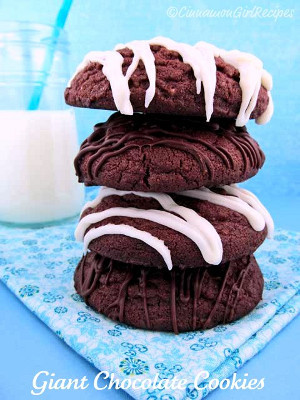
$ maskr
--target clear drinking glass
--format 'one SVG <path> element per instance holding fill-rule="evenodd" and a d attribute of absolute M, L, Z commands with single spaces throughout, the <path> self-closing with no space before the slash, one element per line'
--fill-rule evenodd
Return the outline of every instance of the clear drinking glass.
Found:
<path fill-rule="evenodd" d="M 82 185 L 78 184 L 73 167 L 73 160 L 78 150 L 77 133 L 74 113 L 64 103 L 63 92 L 69 77 L 68 58 L 68 43 L 65 31 L 59 32 L 57 43 L 53 41 L 53 30 L 58 29 L 51 26 L 22 22 L 0 22 L 0 190 L 0 222 L 24 224 L 32 226 L 54 222 L 74 216 L 79 213 L 83 200 L 84 193 Z M 38 110 L 30 110 L 32 98 L 37 89 L 41 95 Z M 54 52 L 51 71 L 45 72 L 45 60 L 50 51 Z"/>

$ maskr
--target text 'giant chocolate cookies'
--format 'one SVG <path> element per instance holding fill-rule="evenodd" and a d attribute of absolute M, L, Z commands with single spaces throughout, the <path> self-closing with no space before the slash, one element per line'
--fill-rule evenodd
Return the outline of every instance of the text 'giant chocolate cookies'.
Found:
<path fill-rule="evenodd" d="M 257 304 L 261 299 L 263 287 L 263 278 L 260 270 L 253 255 L 213 267 L 198 269 L 189 269 L 183 270 L 175 269 L 171 271 L 134 266 L 102 257 L 96 253 L 91 252 L 82 258 L 75 272 L 75 287 L 78 293 L 83 296 L 87 304 L 99 312 L 116 321 L 123 322 L 138 328 L 155 330 L 180 332 L 211 328 L 219 324 L 231 322 L 248 314 Z"/>
<path fill-rule="evenodd" d="M 245 127 L 241 128 L 235 127 L 234 123 L 229 121 L 218 121 L 207 123 L 203 120 L 195 118 L 136 114 L 132 116 L 124 116 L 117 113 L 112 115 L 106 123 L 96 125 L 93 134 L 83 142 L 78 155 L 75 160 L 76 172 L 80 181 L 88 185 L 103 185 L 117 189 L 159 192 L 174 192 L 199 188 L 203 186 L 209 187 L 244 181 L 255 175 L 264 163 L 265 157 L 257 142 L 248 134 Z"/>

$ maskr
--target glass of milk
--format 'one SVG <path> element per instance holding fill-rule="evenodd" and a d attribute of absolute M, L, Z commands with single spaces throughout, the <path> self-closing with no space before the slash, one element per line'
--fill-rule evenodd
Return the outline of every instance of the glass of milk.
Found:
<path fill-rule="evenodd" d="M 31 226 L 37 226 L 58 222 L 77 215 L 82 207 L 84 193 L 83 186 L 77 182 L 73 165 L 73 160 L 78 150 L 77 133 L 74 112 L 65 106 L 63 94 L 69 76 L 68 63 L 68 44 L 65 32 L 60 33 L 50 74 L 46 77 L 42 68 L 48 47 L 53 45 L 51 38 L 54 27 L 27 23 L 0 22 L 0 194 L 0 222 Z M 46 81 L 46 85 L 43 89 L 38 110 L 29 111 L 28 108 L 35 88 Z"/>

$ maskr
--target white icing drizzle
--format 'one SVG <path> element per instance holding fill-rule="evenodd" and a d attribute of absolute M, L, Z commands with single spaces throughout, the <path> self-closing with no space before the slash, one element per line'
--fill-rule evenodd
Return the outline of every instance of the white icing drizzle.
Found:
<path fill-rule="evenodd" d="M 89 243 L 96 238 L 106 235 L 116 234 L 123 235 L 141 240 L 159 252 L 163 258 L 169 270 L 173 269 L 172 268 L 172 263 L 170 251 L 163 241 L 155 237 L 149 233 L 144 231 L 139 230 L 131 226 L 121 224 L 119 225 L 112 224 L 108 224 L 97 228 L 93 228 L 84 236 L 84 255 L 87 252 Z"/>
<path fill-rule="evenodd" d="M 149 220 L 168 227 L 183 234 L 192 240 L 197 245 L 207 263 L 217 265 L 222 261 L 223 250 L 220 237 L 213 226 L 205 219 L 198 214 L 194 210 L 178 205 L 169 195 L 162 193 L 151 193 L 132 191 L 122 191 L 102 186 L 96 199 L 88 203 L 84 206 L 83 211 L 89 208 L 95 208 L 106 197 L 115 195 L 118 196 L 124 196 L 128 194 L 133 194 L 140 197 L 153 198 L 158 201 L 165 211 L 151 209 L 146 210 L 129 207 L 125 208 L 121 207 L 114 207 L 101 212 L 88 214 L 80 220 L 75 232 L 75 236 L 78 241 L 84 241 L 84 249 L 86 251 L 91 240 L 106 234 L 124 234 L 131 237 L 135 237 L 139 239 L 141 235 L 137 236 L 137 229 L 125 224 L 121 225 L 107 224 L 103 227 L 91 229 L 86 235 L 85 233 L 89 226 L 110 217 L 119 216 L 144 219 Z M 273 235 L 274 225 L 271 216 L 255 195 L 250 192 L 235 185 L 228 185 L 220 187 L 226 191 L 228 195 L 223 195 L 215 193 L 206 188 L 195 190 L 185 191 L 177 194 L 206 201 L 226 207 L 245 216 L 254 230 L 261 231 L 267 226 L 269 238 Z M 158 244 L 155 237 L 151 235 L 140 239 L 149 245 L 159 251 L 165 261 L 166 253 L 166 249 Z M 122 232 L 115 226 L 122 226 Z M 105 226 L 111 227 L 103 230 Z M 171 264 L 167 264 L 169 269 Z"/>
<path fill-rule="evenodd" d="M 213 192 L 207 188 L 203 188 L 199 190 L 191 190 L 178 193 L 178 194 L 189 197 L 195 198 L 201 200 L 207 201 L 214 204 L 226 207 L 243 215 L 248 219 L 248 221 L 254 230 L 259 231 L 263 230 L 266 224 L 265 215 L 259 210 L 248 203 L 246 196 L 242 196 L 240 193 L 240 188 L 232 188 L 228 185 L 228 192 L 225 186 L 220 187 L 225 190 L 229 194 L 234 194 L 234 196 L 229 196 L 220 194 Z M 255 199 L 260 203 L 257 198 Z M 238 194 L 240 195 L 234 198 Z M 256 204 L 255 202 L 252 203 Z"/>
<path fill-rule="evenodd" d="M 162 37 L 157 37 L 148 41 L 148 45 L 160 45 L 170 50 L 175 51 L 181 55 L 183 62 L 189 64 L 193 70 L 196 81 L 196 91 L 199 95 L 201 91 L 201 83 L 203 84 L 206 109 L 206 117 L 208 122 L 210 120 L 213 110 L 213 102 L 216 83 L 216 67 L 213 53 L 210 47 L 204 45 L 197 48 L 193 46 L 184 43 L 176 42 L 170 39 Z"/>
<path fill-rule="evenodd" d="M 128 87 L 128 82 L 138 65 L 141 59 L 144 63 L 144 64 L 150 85 L 146 91 L 145 102 L 145 107 L 147 108 L 154 97 L 155 93 L 156 78 L 156 74 L 155 59 L 150 47 L 146 41 L 133 41 L 126 44 L 127 45 L 121 44 L 116 46 L 115 50 L 121 49 L 126 47 L 132 50 L 134 55 L 132 62 L 128 69 L 126 73 L 127 85 Z"/>
<path fill-rule="evenodd" d="M 274 233 L 274 223 L 272 217 L 268 211 L 259 200 L 253 193 L 245 189 L 241 188 L 234 184 L 230 185 L 226 185 L 221 187 L 229 194 L 237 197 L 251 206 L 255 210 L 263 216 L 268 232 L 268 238 L 272 238 Z"/>
<path fill-rule="evenodd" d="M 147 108 L 155 96 L 156 72 L 155 59 L 149 45 L 159 45 L 179 53 L 185 63 L 189 64 L 193 70 L 196 81 L 196 88 L 197 94 L 201 93 L 201 85 L 203 83 L 207 122 L 209 121 L 213 112 L 213 105 L 216 82 L 216 67 L 214 57 L 220 56 L 227 63 L 239 70 L 240 76 L 240 85 L 242 92 L 242 102 L 236 122 L 237 127 L 245 125 L 255 107 L 261 84 L 267 89 L 269 94 L 269 104 L 264 113 L 255 121 L 259 124 L 264 124 L 269 121 L 273 113 L 273 104 L 270 92 L 272 85 L 272 77 L 263 67 L 261 60 L 251 54 L 236 50 L 226 51 L 205 42 L 199 42 L 194 46 L 174 41 L 164 37 L 157 37 L 147 41 L 134 41 L 124 44 L 117 45 L 113 51 L 100 52 L 96 51 L 88 53 L 69 82 L 69 88 L 75 75 L 91 62 L 97 62 L 103 65 L 103 73 L 110 82 L 112 93 L 117 108 L 122 114 L 132 115 L 133 111 L 130 99 L 129 80 L 138 65 L 139 61 L 143 62 L 150 84 L 145 97 L 145 107 Z M 122 70 L 123 57 L 116 51 L 126 47 L 132 50 L 134 55 L 132 62 L 124 76 Z"/>
<path fill-rule="evenodd" d="M 75 239 L 82 242 L 86 230 L 90 225 L 114 216 L 120 216 L 144 219 L 149 220 L 168 227 L 183 234 L 192 240 L 198 247 L 206 261 L 210 264 L 218 265 L 222 259 L 222 244 L 220 238 L 215 229 L 207 220 L 198 215 L 195 211 L 179 205 L 175 203 L 169 195 L 160 193 L 151 193 L 119 191 L 111 188 L 101 188 L 99 195 L 93 203 L 94 206 L 100 203 L 103 198 L 108 196 L 115 195 L 122 196 L 131 193 L 141 197 L 150 197 L 156 199 L 166 211 L 156 210 L 146 210 L 129 207 L 128 208 L 116 207 L 97 213 L 93 213 L 89 214 L 80 220 L 75 232 Z M 173 212 L 182 217 L 180 218 L 170 212 Z"/>
<path fill-rule="evenodd" d="M 133 115 L 133 110 L 132 105 L 130 101 L 130 90 L 128 84 L 128 80 L 126 76 L 124 76 L 122 70 L 123 58 L 119 52 L 113 51 L 106 51 L 102 52 L 96 51 L 92 51 L 87 54 L 79 65 L 74 75 L 68 83 L 69 88 L 75 75 L 83 69 L 91 62 L 96 62 L 104 66 L 103 67 L 102 71 L 110 83 L 111 88 L 115 104 L 118 110 L 124 114 L 129 115 Z"/>
<path fill-rule="evenodd" d="M 239 82 L 242 92 L 242 101 L 236 121 L 236 126 L 244 126 L 248 121 L 252 112 L 256 105 L 260 88 L 262 84 L 267 90 L 271 90 L 272 86 L 272 77 L 268 72 L 264 70 L 262 61 L 250 53 L 242 52 L 235 50 L 227 51 L 211 45 L 210 46 L 213 50 L 214 57 L 220 57 L 227 63 L 235 67 L 240 72 L 240 78 Z M 271 104 L 269 110 L 262 115 L 260 120 L 262 124 L 266 122 L 272 108 Z M 202 46 L 204 42 L 198 42 L 194 47 Z"/>
<path fill-rule="evenodd" d="M 269 101 L 267 108 L 262 115 L 261 115 L 257 118 L 256 118 L 255 122 L 260 125 L 267 124 L 265 123 L 269 122 L 272 117 L 274 110 L 274 106 L 272 97 L 270 91 L 268 91 Z"/>

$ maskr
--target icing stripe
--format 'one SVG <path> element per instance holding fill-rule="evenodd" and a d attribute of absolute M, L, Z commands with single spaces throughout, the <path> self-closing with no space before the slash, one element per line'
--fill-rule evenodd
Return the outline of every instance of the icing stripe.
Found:
<path fill-rule="evenodd" d="M 262 231 L 265 226 L 265 220 L 263 216 L 257 211 L 248 204 L 239 198 L 231 196 L 227 196 L 215 193 L 206 188 L 201 190 L 194 190 L 186 191 L 178 193 L 178 194 L 189 197 L 210 202 L 217 205 L 223 206 L 239 213 L 245 216 L 248 220 L 253 229 L 257 231 Z"/>
<path fill-rule="evenodd" d="M 145 69 L 147 74 L 150 85 L 146 91 L 145 102 L 145 106 L 147 109 L 155 94 L 156 78 L 156 74 L 155 59 L 149 45 L 144 41 L 133 41 L 126 44 L 126 47 L 132 50 L 134 55 L 132 62 L 128 69 L 126 73 L 127 83 L 136 69 L 140 60 L 144 62 L 147 60 L 147 63 L 144 63 Z M 124 45 L 120 45 L 124 47 Z"/>
<path fill-rule="evenodd" d="M 84 237 L 84 254 L 88 253 L 87 252 L 89 243 L 96 238 L 106 235 L 116 234 L 123 235 L 141 240 L 159 252 L 162 256 L 169 270 L 173 269 L 172 268 L 172 263 L 170 251 L 163 241 L 155 237 L 149 233 L 124 224 L 117 225 L 113 224 L 109 224 L 96 228 L 92 228 Z"/>
<path fill-rule="evenodd" d="M 223 249 L 220 237 L 211 223 L 191 209 L 176 204 L 172 197 L 163 193 L 128 191 L 122 191 L 106 187 L 102 187 L 99 192 L 97 198 L 85 205 L 82 212 L 90 207 L 94 208 L 101 202 L 103 198 L 114 195 L 120 196 L 124 196 L 128 194 L 132 194 L 141 197 L 152 198 L 159 202 L 163 209 L 169 212 L 162 214 L 162 211 L 156 210 L 148 210 L 151 211 L 156 211 L 156 215 L 158 212 L 159 218 L 149 219 L 153 221 L 170 227 L 171 229 L 179 231 L 179 227 L 184 230 L 180 232 L 187 236 L 197 244 L 205 260 L 212 264 L 217 264 L 221 262 Z M 148 213 L 144 210 L 141 209 L 142 213 L 136 212 L 131 215 L 134 218 L 141 218 L 148 219 L 144 216 L 147 215 L 151 218 L 155 217 L 153 213 Z M 77 226 L 76 232 L 80 232 L 80 238 L 84 233 Z M 182 217 L 185 221 L 175 216 L 170 212 L 172 212 Z M 169 221 L 170 226 L 166 224 L 166 217 Z M 139 213 L 143 216 L 138 217 Z M 173 222 L 175 218 L 175 226 Z M 81 220 L 79 225 L 81 225 Z"/>
<path fill-rule="evenodd" d="M 200 95 L 201 89 L 201 84 L 203 84 L 204 90 L 204 96 L 206 108 L 206 115 L 207 123 L 210 119 L 213 111 L 213 101 L 216 84 L 216 66 L 213 52 L 209 46 L 203 46 L 199 47 L 193 46 L 183 43 L 176 42 L 170 39 L 162 37 L 156 37 L 148 41 L 148 46 L 153 45 L 159 45 L 163 46 L 169 50 L 177 51 L 181 55 L 183 62 L 189 64 L 193 70 L 196 81 L 196 93 Z"/>
<path fill-rule="evenodd" d="M 198 214 L 193 210 L 176 204 L 172 197 L 163 193 L 148 192 L 128 191 L 122 191 L 106 187 L 102 187 L 99 192 L 97 198 L 85 205 L 82 212 L 89 207 L 94 208 L 101 202 L 103 198 L 113 195 L 124 196 L 128 194 L 132 194 L 141 197 L 148 198 L 152 198 L 159 202 L 159 203 L 166 211 L 173 212 L 176 214 L 181 216 L 186 222 L 198 229 L 201 235 L 205 234 L 206 240 L 213 251 L 220 253 L 222 250 L 222 244 L 218 234 L 212 224 Z"/>
<path fill-rule="evenodd" d="M 253 193 L 244 189 L 240 188 L 235 185 L 220 186 L 220 188 L 226 191 L 230 196 L 223 195 L 215 193 L 206 188 L 202 188 L 201 190 L 191 190 L 178 193 L 179 194 L 185 196 L 208 201 L 215 204 L 223 206 L 239 213 L 245 216 L 254 230 L 259 231 L 263 230 L 266 225 L 267 227 L 269 239 L 273 236 L 274 228 L 274 224 L 272 218 L 267 210 Z"/>
<path fill-rule="evenodd" d="M 130 207 L 114 207 L 100 212 L 88 214 L 80 220 L 75 232 L 76 241 L 84 241 L 84 251 L 86 251 L 90 242 L 97 237 L 107 234 L 124 234 L 131 237 L 139 238 L 158 251 L 166 261 L 166 247 L 158 246 L 162 241 L 150 234 L 142 237 L 141 232 L 134 227 L 125 224 L 119 225 L 109 224 L 102 227 L 91 229 L 86 235 L 85 233 L 89 226 L 109 218 L 117 216 L 149 220 L 168 227 L 185 235 L 197 245 L 207 263 L 217 265 L 222 261 L 223 250 L 221 240 L 213 225 L 193 210 L 179 205 L 169 195 L 162 193 L 151 193 L 131 191 L 122 191 L 106 187 L 102 187 L 94 200 L 86 203 L 82 212 L 88 208 L 95 208 L 106 197 L 115 195 L 120 196 L 131 194 L 141 197 L 152 198 L 159 202 L 165 211 L 151 209 L 146 210 Z M 271 216 L 255 195 L 250 192 L 235 185 L 227 185 L 220 187 L 229 194 L 227 195 L 218 194 L 206 188 L 181 192 L 177 195 L 190 197 L 226 207 L 243 215 L 247 218 L 254 230 L 259 231 L 263 230 L 266 224 L 268 231 L 268 237 L 272 237 L 274 226 Z M 171 260 L 167 268 L 173 267 Z M 111 228 L 104 229 L 107 225 Z M 117 227 L 122 227 L 121 232 Z"/>
<path fill-rule="evenodd" d="M 166 211 L 173 212 L 178 215 L 179 215 L 188 223 L 198 229 L 201 235 L 205 232 L 206 241 L 213 251 L 218 252 L 222 252 L 222 244 L 218 235 L 213 225 L 203 218 L 193 210 L 176 204 L 172 197 L 163 193 L 148 192 L 128 191 L 122 191 L 115 189 L 106 187 L 102 187 L 99 192 L 98 196 L 94 200 L 87 203 L 83 208 L 82 212 L 88 208 L 94 208 L 101 202 L 103 198 L 114 195 L 120 196 L 124 196 L 128 194 L 132 194 L 141 197 L 148 198 L 152 198 L 159 202 L 159 203 Z M 182 223 L 182 220 L 178 221 Z"/>
<path fill-rule="evenodd" d="M 128 79 L 123 75 L 122 68 L 123 62 L 124 60 L 120 53 L 113 51 L 97 52 L 99 51 L 92 51 L 87 54 L 82 62 L 78 67 L 75 73 L 75 75 L 91 62 L 96 62 L 104 66 L 103 67 L 102 71 L 108 80 L 110 84 L 115 104 L 118 110 L 127 115 L 133 115 L 133 110 L 132 105 L 130 101 L 130 90 L 128 84 Z M 72 77 L 69 83 L 68 82 L 68 87 L 70 87 L 73 78 Z"/>
<path fill-rule="evenodd" d="M 236 126 L 244 126 L 248 121 L 252 112 L 256 105 L 261 84 L 263 84 L 267 90 L 270 90 L 272 86 L 272 77 L 268 72 L 264 70 L 262 61 L 253 55 L 235 50 L 227 51 L 216 47 L 212 45 L 205 44 L 204 42 L 200 42 L 195 45 L 196 48 L 201 47 L 204 45 L 211 47 L 212 50 L 215 57 L 221 57 L 224 61 L 237 69 L 240 74 L 239 84 L 242 91 L 242 101 L 236 121 Z M 271 100 L 268 108 L 260 118 L 262 124 L 266 122 L 268 117 L 273 114 L 269 115 L 272 108 Z"/>
<path fill-rule="evenodd" d="M 168 212 L 159 210 L 146 210 L 129 207 L 128 208 L 118 207 L 113 207 L 101 212 L 89 214 L 80 220 L 75 232 L 75 238 L 79 241 L 85 240 L 85 232 L 90 225 L 97 223 L 105 219 L 117 216 L 122 217 L 128 217 L 136 219 L 144 219 L 163 225 L 183 234 L 193 241 L 197 245 L 203 256 L 203 257 L 209 264 L 216 265 L 220 263 L 222 259 L 222 245 L 219 236 L 216 231 L 214 236 L 210 238 L 206 236 L 205 228 L 201 228 L 201 220 L 204 219 L 195 213 L 199 220 L 193 223 L 184 221 L 184 220 Z M 186 209 L 186 211 L 194 211 L 190 210 Z"/>
<path fill-rule="evenodd" d="M 227 196 L 215 193 L 206 188 L 195 190 L 184 191 L 176 194 L 183 196 L 191 197 L 206 201 L 229 208 L 245 216 L 253 228 L 258 231 L 263 230 L 265 225 L 268 227 L 268 238 L 272 237 L 274 230 L 274 223 L 271 216 L 267 210 L 259 200 L 253 193 L 234 184 L 230 185 L 219 186 L 232 196 Z M 161 193 L 130 191 L 122 191 L 102 186 L 97 197 L 93 201 L 87 202 L 83 208 L 82 212 L 88 208 L 94 208 L 100 203 L 103 198 L 113 195 L 122 196 L 128 194 L 132 194 L 141 197 L 153 198 L 158 201 L 165 210 L 173 212 L 181 216 L 187 221 L 196 226 L 195 222 L 195 218 L 199 217 L 208 222 L 208 221 L 201 217 L 194 211 L 176 204 L 173 199 L 169 195 Z M 216 232 L 214 227 L 209 239 L 213 239 L 213 233 Z M 191 212 L 189 217 L 186 213 Z M 207 228 L 212 225 L 208 223 Z M 184 208 L 183 212 L 179 211 Z"/>
<path fill-rule="evenodd" d="M 236 185 L 232 184 L 233 185 L 226 185 L 222 187 L 227 193 L 238 197 L 242 200 L 247 203 L 263 216 L 268 232 L 268 238 L 272 238 L 274 233 L 274 223 L 272 218 L 269 212 L 268 211 L 259 200 L 253 193 L 245 189 L 241 188 Z"/>
<path fill-rule="evenodd" d="M 262 125 L 268 122 L 271 118 L 273 114 L 274 110 L 274 106 L 272 97 L 270 91 L 268 91 L 269 101 L 267 108 L 264 113 L 255 120 L 256 123 Z"/>
<path fill-rule="evenodd" d="M 213 105 L 216 82 L 216 70 L 215 57 L 220 57 L 227 63 L 235 67 L 241 73 L 239 82 L 242 92 L 242 101 L 236 122 L 236 126 L 244 126 L 247 122 L 256 105 L 261 84 L 268 90 L 269 96 L 269 103 L 265 112 L 255 121 L 261 125 L 269 121 L 273 112 L 273 104 L 270 92 L 272 85 L 272 76 L 263 69 L 263 62 L 253 55 L 236 50 L 226 51 L 204 42 L 199 42 L 193 46 L 184 43 L 180 43 L 164 37 L 157 37 L 147 41 L 134 41 L 124 44 L 117 45 L 113 51 L 100 52 L 96 51 L 88 53 L 69 82 L 67 87 L 70 87 L 76 74 L 84 68 L 91 62 L 96 62 L 103 65 L 103 72 L 110 84 L 116 107 L 122 114 L 133 115 L 133 110 L 130 98 L 129 80 L 138 65 L 139 61 L 143 62 L 149 82 L 149 86 L 146 92 L 145 101 L 145 107 L 147 108 L 155 96 L 156 74 L 155 59 L 149 45 L 160 45 L 172 51 L 179 53 L 183 61 L 191 66 L 196 80 L 196 93 L 200 94 L 202 84 L 203 86 L 207 121 L 209 121 L 213 112 Z M 133 52 L 133 60 L 124 77 L 122 70 L 123 58 L 118 50 L 129 47 Z"/>

